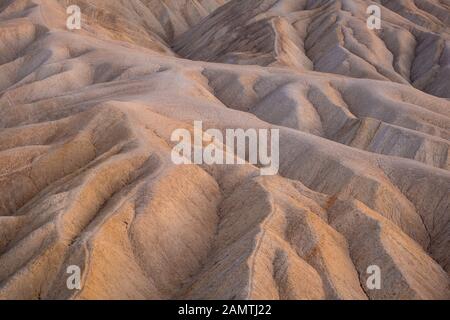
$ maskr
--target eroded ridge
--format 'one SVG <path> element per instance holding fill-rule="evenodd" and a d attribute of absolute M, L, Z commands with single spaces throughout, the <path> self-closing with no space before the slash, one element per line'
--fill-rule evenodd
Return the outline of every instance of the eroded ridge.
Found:
<path fill-rule="evenodd" d="M 50 0 L 0 0 L 0 299 L 450 299 L 450 178 L 449 168 L 450 107 L 448 69 L 449 4 L 444 1 L 380 1 L 386 21 L 383 33 L 365 31 L 365 1 L 165 1 L 97 1 L 77 0 L 84 13 L 82 30 L 68 31 L 65 25 L 67 2 Z M 192 132 L 194 120 L 204 122 L 204 128 L 280 129 L 280 170 L 276 176 L 261 176 L 255 165 L 175 165 L 171 159 L 173 131 L 182 127 Z M 378 291 L 367 288 L 368 266 L 380 266 L 383 284 Z M 71 290 L 67 285 L 67 267 L 76 265 L 81 269 L 81 290 Z"/>

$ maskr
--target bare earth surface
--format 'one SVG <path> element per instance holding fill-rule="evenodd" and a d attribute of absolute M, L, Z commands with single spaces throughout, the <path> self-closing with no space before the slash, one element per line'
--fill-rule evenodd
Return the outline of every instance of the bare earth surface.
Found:
<path fill-rule="evenodd" d="M 240 0 L 0 0 L 0 299 L 446 299 L 450 298 L 450 0 Z M 174 165 L 171 159 L 173 129 L 192 128 L 194 120 L 202 120 L 205 128 L 280 128 L 280 170 L 277 176 L 262 176 L 254 165 Z M 68 4 L 79 4 L 83 13 L 82 30 L 68 31 L 66 25 Z M 368 30 L 366 8 L 375 2 L 382 8 L 382 30 Z M 66 288 L 67 266 L 78 265 L 82 271 L 82 290 L 74 291 Z M 382 282 L 381 290 L 369 290 L 366 285 L 369 265 L 381 266 Z"/>

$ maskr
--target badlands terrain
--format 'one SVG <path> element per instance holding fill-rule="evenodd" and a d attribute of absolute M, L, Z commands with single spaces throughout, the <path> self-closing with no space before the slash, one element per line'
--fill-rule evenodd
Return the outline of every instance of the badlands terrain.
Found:
<path fill-rule="evenodd" d="M 450 0 L 0 0 L 0 299 L 450 299 Z M 175 165 L 171 159 L 173 131 L 182 128 L 192 131 L 194 121 L 203 121 L 204 128 L 280 129 L 280 167 L 277 175 L 263 177 L 256 165 Z M 81 30 L 69 30 L 66 25 L 69 5 L 79 5 L 82 15 Z M 369 30 L 367 8 L 374 4 L 381 8 L 381 29 Z M 81 289 L 67 287 L 68 267 L 77 265 L 81 271 Z M 380 267 L 381 288 L 369 288 L 369 266 Z"/>

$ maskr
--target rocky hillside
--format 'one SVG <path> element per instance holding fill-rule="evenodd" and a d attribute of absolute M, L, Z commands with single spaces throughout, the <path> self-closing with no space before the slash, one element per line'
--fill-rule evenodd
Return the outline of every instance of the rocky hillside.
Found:
<path fill-rule="evenodd" d="M 263 0 L 259 1 L 181 0 L 0 0 L 0 299 L 450 299 L 450 1 L 444 0 L 365 1 L 361 0 Z M 202 120 L 205 129 L 280 129 L 280 170 L 276 176 L 261 176 L 256 165 L 177 165 L 171 160 L 173 131 L 182 128 L 192 131 L 194 122 Z M 83 14 L 81 31 L 66 29 L 66 6 L 78 3 Z M 368 30 L 366 8 L 375 3 L 382 9 L 382 30 Z M 67 285 L 69 266 L 81 268 L 81 289 L 72 291 Z M 378 266 L 381 272 L 381 288 L 368 288 L 369 266 Z"/>

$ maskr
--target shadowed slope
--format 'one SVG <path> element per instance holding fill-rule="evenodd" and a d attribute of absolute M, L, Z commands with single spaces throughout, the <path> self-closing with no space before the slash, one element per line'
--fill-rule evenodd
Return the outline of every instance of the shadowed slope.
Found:
<path fill-rule="evenodd" d="M 176 40 L 174 47 L 179 54 L 189 59 L 240 64 L 257 64 L 263 66 L 283 66 L 299 70 L 312 70 L 339 74 L 359 78 L 366 78 L 410 84 L 419 89 L 437 96 L 450 98 L 449 78 L 450 74 L 450 12 L 445 1 L 430 0 L 378 1 L 382 16 L 382 29 L 370 31 L 367 27 L 367 7 L 377 2 L 362 0 L 303 1 L 283 0 L 265 0 L 261 1 L 233 1 L 222 7 L 192 29 Z"/>

